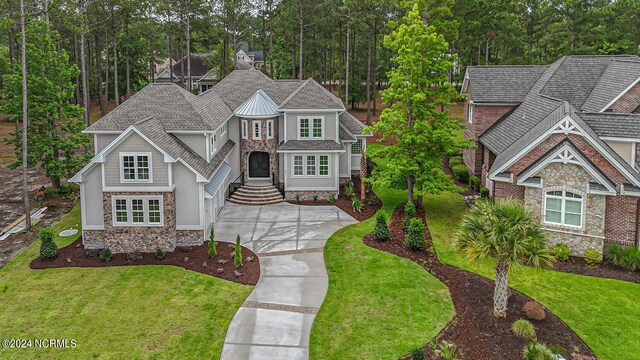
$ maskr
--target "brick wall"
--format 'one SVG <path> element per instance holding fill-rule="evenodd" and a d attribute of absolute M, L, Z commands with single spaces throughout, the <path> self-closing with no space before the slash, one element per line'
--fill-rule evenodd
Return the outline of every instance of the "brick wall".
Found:
<path fill-rule="evenodd" d="M 511 198 L 524 202 L 525 188 L 524 186 L 519 186 L 514 183 L 494 182 L 494 191 L 493 196 L 500 199 Z"/>
<path fill-rule="evenodd" d="M 639 198 L 626 196 L 607 196 L 606 203 L 605 228 L 605 237 L 608 242 L 614 242 L 626 245 L 634 245 L 636 241 L 636 234 L 638 214 L 637 214 Z"/>
<path fill-rule="evenodd" d="M 630 113 L 634 111 L 640 104 L 640 83 L 638 83 L 628 91 L 609 108 L 615 112 L 624 113 Z"/>

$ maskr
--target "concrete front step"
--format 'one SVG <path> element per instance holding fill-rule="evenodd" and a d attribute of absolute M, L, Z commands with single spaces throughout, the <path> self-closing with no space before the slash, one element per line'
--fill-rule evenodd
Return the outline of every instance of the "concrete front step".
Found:
<path fill-rule="evenodd" d="M 284 201 L 282 198 L 273 200 L 266 201 L 266 200 L 257 201 L 253 200 L 244 200 L 231 198 L 227 201 L 237 204 L 248 205 L 265 205 L 282 203 Z"/>
<path fill-rule="evenodd" d="M 237 190 L 238 191 L 234 192 L 233 196 L 240 196 L 250 198 L 257 198 L 276 197 L 282 197 L 279 191 L 275 190 L 274 191 L 262 192 L 252 192 Z"/>
<path fill-rule="evenodd" d="M 245 185 L 234 192 L 229 201 L 240 204 L 258 205 L 267 204 L 272 204 L 282 202 L 283 198 L 280 192 L 272 185 Z"/>

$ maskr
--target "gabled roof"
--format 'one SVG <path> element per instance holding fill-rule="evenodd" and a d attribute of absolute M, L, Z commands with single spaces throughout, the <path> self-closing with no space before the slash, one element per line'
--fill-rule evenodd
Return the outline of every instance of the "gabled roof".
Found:
<path fill-rule="evenodd" d="M 206 74 L 212 67 L 208 62 L 212 57 L 212 53 L 191 53 L 190 58 L 191 76 L 199 78 Z M 173 69 L 174 76 L 178 77 L 182 77 L 182 64 L 184 61 L 184 66 L 185 78 L 187 75 L 187 56 L 185 56 L 176 62 L 174 62 Z"/>
<path fill-rule="evenodd" d="M 339 120 L 340 124 L 344 126 L 352 135 L 360 135 L 371 136 L 374 135 L 370 133 L 364 134 L 363 133 L 366 126 L 352 115 L 346 111 L 339 114 Z"/>
<path fill-rule="evenodd" d="M 598 136 L 603 137 L 612 137 L 623 138 L 640 139 L 640 114 L 627 114 L 602 112 L 604 113 L 580 113 L 580 117 L 595 131 Z"/>
<path fill-rule="evenodd" d="M 640 58 L 620 59 L 614 58 L 600 78 L 582 107 L 580 111 L 589 112 L 599 112 L 627 88 L 640 78 Z"/>
<path fill-rule="evenodd" d="M 234 114 L 239 117 L 266 118 L 277 117 L 280 113 L 277 108 L 277 104 L 262 90 L 258 90 L 244 102 L 235 109 Z"/>
<path fill-rule="evenodd" d="M 521 103 L 531 88 L 547 67 L 548 66 L 538 66 L 524 65 L 522 66 L 469 66 L 466 73 L 462 91 L 463 93 L 467 91 L 467 87 L 471 84 L 471 96 L 470 100 L 477 103 Z"/>
<path fill-rule="evenodd" d="M 264 51 L 262 50 L 252 50 L 254 51 L 250 51 L 244 52 L 251 58 L 253 58 L 253 61 L 258 62 L 263 62 L 264 60 Z"/>
<path fill-rule="evenodd" d="M 345 110 L 344 106 L 341 100 L 327 90 L 321 85 L 311 78 L 310 78 L 302 83 L 302 85 L 280 104 L 279 109 L 315 109 L 338 110 Z"/>

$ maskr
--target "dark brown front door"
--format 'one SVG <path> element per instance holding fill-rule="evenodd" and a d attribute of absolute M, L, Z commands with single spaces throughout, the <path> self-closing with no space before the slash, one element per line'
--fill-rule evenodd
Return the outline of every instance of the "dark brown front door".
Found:
<path fill-rule="evenodd" d="M 249 178 L 269 178 L 269 154 L 265 152 L 252 152 L 249 156 Z"/>

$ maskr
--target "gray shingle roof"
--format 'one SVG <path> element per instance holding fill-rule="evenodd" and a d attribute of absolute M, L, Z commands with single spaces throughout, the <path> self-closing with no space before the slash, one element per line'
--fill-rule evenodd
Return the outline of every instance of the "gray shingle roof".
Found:
<path fill-rule="evenodd" d="M 548 66 L 472 66 L 467 68 L 467 73 L 471 87 L 471 100 L 475 102 L 502 103 L 521 103 L 531 88 L 547 67 Z"/>
<path fill-rule="evenodd" d="M 636 80 L 640 77 L 640 59 L 636 61 L 629 59 L 622 60 L 614 58 L 602 75 L 583 105 L 581 110 L 587 112 L 599 112 L 612 101 L 615 97 L 626 89 Z"/>
<path fill-rule="evenodd" d="M 246 51 L 245 53 L 251 58 L 253 58 L 253 61 L 258 62 L 263 62 L 264 60 L 264 51 L 262 50 L 254 50 L 252 51 Z"/>
<path fill-rule="evenodd" d="M 340 141 L 356 141 L 356 139 L 354 135 L 341 123 L 340 125 L 339 123 L 339 137 Z"/>
<path fill-rule="evenodd" d="M 580 117 L 601 137 L 609 137 L 632 138 L 636 139 L 640 138 L 640 114 L 632 114 L 610 113 L 605 112 L 603 113 L 580 113 Z"/>
<path fill-rule="evenodd" d="M 278 151 L 298 151 L 302 150 L 325 151 L 332 151 L 345 150 L 343 145 L 332 140 L 290 140 L 283 143 L 278 147 Z"/>
<path fill-rule="evenodd" d="M 201 77 L 207 73 L 212 67 L 209 63 L 212 57 L 212 53 L 193 53 L 190 55 L 191 59 L 190 64 L 192 77 Z M 182 71 L 182 61 L 184 64 L 185 78 L 187 75 L 187 56 L 184 57 L 173 64 L 173 70 L 174 76 L 181 77 Z"/>
<path fill-rule="evenodd" d="M 344 125 L 349 132 L 354 135 L 362 135 L 364 130 L 366 126 L 352 115 L 346 111 L 339 114 L 339 120 L 340 124 Z"/>
<path fill-rule="evenodd" d="M 334 109 L 345 110 L 341 100 L 327 90 L 321 85 L 311 78 L 309 78 L 295 91 L 278 106 L 282 109 Z"/>

